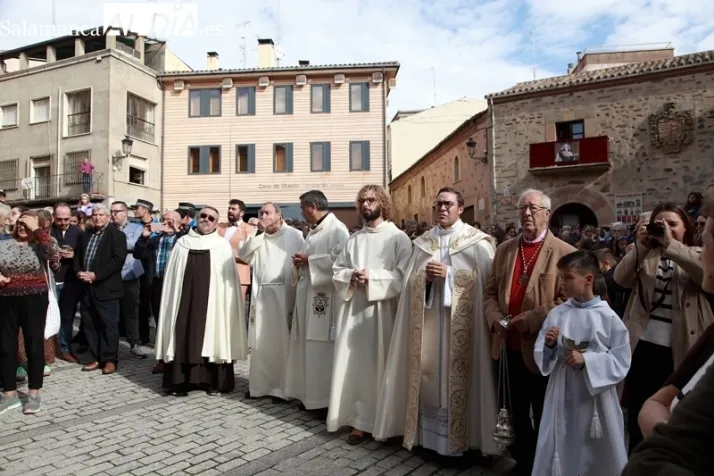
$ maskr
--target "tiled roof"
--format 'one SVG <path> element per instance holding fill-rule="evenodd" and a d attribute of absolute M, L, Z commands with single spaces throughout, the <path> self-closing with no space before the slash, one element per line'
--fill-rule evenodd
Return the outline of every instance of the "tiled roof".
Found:
<path fill-rule="evenodd" d="M 275 72 L 304 71 L 361 69 L 368 68 L 400 68 L 400 63 L 396 61 L 390 61 L 388 62 L 360 63 L 313 65 L 301 66 L 297 65 L 285 66 L 276 66 L 269 68 L 224 69 L 210 70 L 195 70 L 190 72 L 180 71 L 168 71 L 160 74 L 161 77 L 180 76 L 217 75 L 249 73 L 265 72 L 263 73 Z"/>
<path fill-rule="evenodd" d="M 678 56 L 667 59 L 637 63 L 632 63 L 610 68 L 582 72 L 538 80 L 519 83 L 512 87 L 497 93 L 488 94 L 485 98 L 497 98 L 559 89 L 574 86 L 608 81 L 624 78 L 655 73 L 660 71 L 681 69 L 704 64 L 714 63 L 714 50 L 691 54 Z"/>

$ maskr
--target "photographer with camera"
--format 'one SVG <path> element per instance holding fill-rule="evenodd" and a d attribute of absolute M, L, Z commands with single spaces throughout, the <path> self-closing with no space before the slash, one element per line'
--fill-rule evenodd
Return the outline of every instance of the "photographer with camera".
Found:
<path fill-rule="evenodd" d="M 628 410 L 629 447 L 630 451 L 643 439 L 637 420 L 641 408 L 645 401 L 661 387 L 703 332 L 714 320 L 706 295 L 701 288 L 704 274 L 699 258 L 700 248 L 694 247 L 694 230 L 683 208 L 673 203 L 667 202 L 658 205 L 654 210 L 648 223 L 642 220 L 637 224 L 635 234 L 635 245 L 625 256 L 615 270 L 614 277 L 617 284 L 633 290 L 625 311 L 624 321 L 629 331 L 631 348 L 633 353 L 631 368 L 625 382 L 625 392 L 624 403 Z"/>

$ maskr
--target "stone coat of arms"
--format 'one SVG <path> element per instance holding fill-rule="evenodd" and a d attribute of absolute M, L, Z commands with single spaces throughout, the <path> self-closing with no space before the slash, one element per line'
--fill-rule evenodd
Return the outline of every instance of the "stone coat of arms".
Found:
<path fill-rule="evenodd" d="M 327 309 L 329 305 L 329 296 L 324 292 L 317 292 L 313 298 L 313 314 L 317 316 L 322 316 L 326 314 Z"/>
<path fill-rule="evenodd" d="M 669 102 L 665 104 L 663 112 L 650 115 L 649 121 L 651 140 L 652 145 L 667 154 L 675 154 L 680 153 L 683 147 L 693 142 L 694 126 L 694 118 L 691 111 L 674 111 L 674 103 Z"/>

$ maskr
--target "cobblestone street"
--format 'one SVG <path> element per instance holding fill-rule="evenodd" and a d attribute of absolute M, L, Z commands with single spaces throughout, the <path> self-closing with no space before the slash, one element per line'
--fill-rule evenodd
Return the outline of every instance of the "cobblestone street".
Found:
<path fill-rule="evenodd" d="M 98 372 L 83 373 L 80 366 L 57 361 L 51 377 L 45 379 L 42 412 L 36 416 L 23 416 L 18 409 L 0 416 L 0 475 L 25 475 L 80 476 L 101 475 L 169 476 L 176 475 L 317 475 L 364 476 L 493 475 L 497 474 L 478 468 L 468 470 L 442 469 L 401 448 L 399 443 L 387 445 L 368 440 L 360 446 L 349 446 L 346 442 L 347 433 L 327 434 L 324 422 L 316 419 L 313 413 L 298 410 L 296 402 L 273 404 L 270 399 L 244 400 L 247 383 L 247 362 L 237 365 L 237 389 L 232 394 L 212 398 L 201 392 L 192 392 L 187 399 L 164 396 L 160 391 L 161 375 L 151 375 L 154 359 L 136 360 L 129 356 L 126 344 L 122 343 L 119 371 L 110 377 Z M 27 391 L 23 384 L 19 391 Z"/>

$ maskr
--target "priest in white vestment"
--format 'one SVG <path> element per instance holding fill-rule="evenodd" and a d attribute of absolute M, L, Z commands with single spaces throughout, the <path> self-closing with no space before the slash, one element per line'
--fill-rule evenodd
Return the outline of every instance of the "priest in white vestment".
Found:
<path fill-rule="evenodd" d="M 251 349 L 249 372 L 249 390 L 246 394 L 246 398 L 256 398 L 271 396 L 275 399 L 285 399 L 286 372 L 290 331 L 295 301 L 296 288 L 291 285 L 292 269 L 292 256 L 303 248 L 304 240 L 301 232 L 285 224 L 279 206 L 273 203 L 266 203 L 260 208 L 257 234 L 242 246 L 239 253 L 243 261 L 252 267 L 253 275 L 249 316 L 248 344 Z"/>
<path fill-rule="evenodd" d="M 349 237 L 348 229 L 329 209 L 327 198 L 320 190 L 312 190 L 300 196 L 302 214 L 310 226 L 303 248 L 293 256 L 292 281 L 297 293 L 289 346 L 287 374 L 286 397 L 298 399 L 304 408 L 310 410 L 328 408 L 334 355 L 334 344 L 339 304 L 336 300 L 333 278 L 333 265 Z"/>
<path fill-rule="evenodd" d="M 490 352 L 491 335 L 483 316 L 483 290 L 486 285 L 495 251 L 494 238 L 459 220 L 465 206 L 461 193 L 451 188 L 441 188 L 434 203 L 439 224 L 413 241 L 414 248 L 405 276 L 405 286 L 401 296 L 378 406 L 376 423 L 373 435 L 378 441 L 403 434 L 405 447 L 410 450 L 415 444 L 444 456 L 457 456 L 470 449 L 478 450 L 487 455 L 500 455 L 491 435 L 496 423 L 496 389 Z"/>
<path fill-rule="evenodd" d="M 203 389 L 211 396 L 233 391 L 235 384 L 233 362 L 247 359 L 246 328 L 239 281 L 233 251 L 229 243 L 216 232 L 219 214 L 215 208 L 206 207 L 198 214 L 198 224 L 176 242 L 168 261 L 162 291 L 162 299 L 156 343 L 156 358 L 164 361 L 163 387 L 176 396 L 186 396 L 190 390 Z"/>
<path fill-rule="evenodd" d="M 386 364 L 399 296 L 402 290 L 403 274 L 412 251 L 411 239 L 390 221 L 392 206 L 390 197 L 383 188 L 375 185 L 367 185 L 360 190 L 357 199 L 357 209 L 364 220 L 365 226 L 350 236 L 344 249 L 335 263 L 333 279 L 339 300 L 343 302 L 339 317 L 329 409 L 327 419 L 327 431 L 336 431 L 347 424 L 354 429 L 348 439 L 348 444 L 359 445 L 364 439 L 365 433 L 372 433 L 377 411 L 377 402 Z"/>

